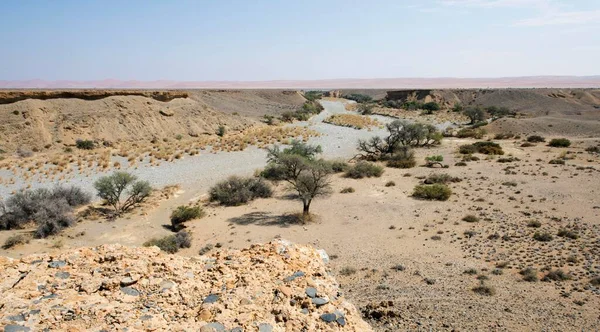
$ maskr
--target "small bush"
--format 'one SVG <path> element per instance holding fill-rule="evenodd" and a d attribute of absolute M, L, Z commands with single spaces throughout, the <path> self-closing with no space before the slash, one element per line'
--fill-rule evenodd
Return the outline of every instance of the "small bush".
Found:
<path fill-rule="evenodd" d="M 560 165 L 565 165 L 565 160 L 561 159 L 554 159 L 549 161 L 549 164 Z"/>
<path fill-rule="evenodd" d="M 480 221 L 479 220 L 479 218 L 473 215 L 468 215 L 462 218 L 462 220 L 466 222 L 472 223 Z"/>
<path fill-rule="evenodd" d="M 285 175 L 285 169 L 279 165 L 278 165 L 274 163 L 269 163 L 264 169 L 264 170 L 260 172 L 260 177 L 270 180 L 275 181 L 279 181 L 284 179 Z"/>
<path fill-rule="evenodd" d="M 469 128 L 464 128 L 460 130 L 457 133 L 456 137 L 461 138 L 470 138 L 481 139 L 486 133 L 485 129 L 479 128 L 475 129 Z"/>
<path fill-rule="evenodd" d="M 388 181 L 385 185 L 385 187 L 391 187 L 396 186 L 396 183 L 393 181 Z"/>
<path fill-rule="evenodd" d="M 265 181 L 260 178 L 244 178 L 233 176 L 226 180 L 218 183 L 210 189 L 210 200 L 219 202 L 220 204 L 228 206 L 235 206 L 245 204 L 254 199 L 271 197 L 273 192 L 270 186 Z"/>
<path fill-rule="evenodd" d="M 470 155 L 471 154 L 477 153 L 478 151 L 477 147 L 471 144 L 467 144 L 469 145 L 461 145 L 459 148 L 459 153 L 464 154 Z"/>
<path fill-rule="evenodd" d="M 553 270 L 548 272 L 542 279 L 542 281 L 561 281 L 570 280 L 571 276 L 563 271 L 559 269 L 555 270 Z"/>
<path fill-rule="evenodd" d="M 525 142 L 519 146 L 524 147 L 532 147 L 536 145 L 529 142 Z"/>
<path fill-rule="evenodd" d="M 91 140 L 83 140 L 80 139 L 76 140 L 76 147 L 79 149 L 87 150 L 91 150 L 95 148 L 95 143 Z"/>
<path fill-rule="evenodd" d="M 591 279 L 590 280 L 590 284 L 594 286 L 600 286 L 600 277 L 595 277 Z"/>
<path fill-rule="evenodd" d="M 528 220 L 527 226 L 533 228 L 540 228 L 542 223 L 537 220 L 530 220 L 529 222 Z"/>
<path fill-rule="evenodd" d="M 170 218 L 173 228 L 177 228 L 181 224 L 187 221 L 202 218 L 205 214 L 201 207 L 197 206 L 193 207 L 185 206 L 179 206 L 172 212 Z"/>
<path fill-rule="evenodd" d="M 485 285 L 483 282 L 481 284 L 473 288 L 472 287 L 472 291 L 478 294 L 482 295 L 491 296 L 495 294 L 495 290 L 493 287 Z"/>
<path fill-rule="evenodd" d="M 455 163 L 455 166 L 463 166 L 461 167 L 467 166 L 467 163 L 463 161 L 462 161 Z"/>
<path fill-rule="evenodd" d="M 502 185 L 511 187 L 515 187 L 519 185 L 516 182 L 512 181 L 506 181 L 508 182 L 503 182 Z"/>
<path fill-rule="evenodd" d="M 344 276 L 348 276 L 353 274 L 356 273 L 356 269 L 352 267 L 345 267 L 340 270 L 340 274 Z"/>
<path fill-rule="evenodd" d="M 506 139 L 510 139 L 515 137 L 515 135 L 511 133 L 499 133 L 494 136 L 494 139 L 501 140 Z"/>
<path fill-rule="evenodd" d="M 548 242 L 553 240 L 553 236 L 549 233 L 545 232 L 535 232 L 533 236 L 534 239 L 541 242 Z"/>
<path fill-rule="evenodd" d="M 226 131 L 226 127 L 223 125 L 219 125 L 218 130 L 217 128 L 216 134 L 221 137 L 223 137 L 225 135 Z"/>
<path fill-rule="evenodd" d="M 576 232 L 570 230 L 564 229 L 560 229 L 557 234 L 560 238 L 561 237 L 572 239 L 576 239 L 580 237 L 579 236 Z"/>
<path fill-rule="evenodd" d="M 464 271 L 463 270 L 463 274 L 471 275 L 475 275 L 479 272 L 476 269 L 472 268 L 468 269 Z"/>
<path fill-rule="evenodd" d="M 347 187 L 343 189 L 339 192 L 342 193 L 354 193 L 355 191 L 356 190 L 352 187 Z"/>
<path fill-rule="evenodd" d="M 585 149 L 586 152 L 600 154 L 600 146 L 590 146 Z"/>
<path fill-rule="evenodd" d="M 146 247 L 156 246 L 161 249 L 161 250 L 172 254 L 178 252 L 182 248 L 187 248 L 191 247 L 191 235 L 185 231 L 181 231 L 174 235 L 170 235 L 160 238 L 154 238 L 145 242 L 143 245 Z"/>
<path fill-rule="evenodd" d="M 380 177 L 383 172 L 383 168 L 376 164 L 364 161 L 360 161 L 351 167 L 347 170 L 345 176 L 351 178 L 358 179 L 366 177 Z"/>
<path fill-rule="evenodd" d="M 565 138 L 558 138 L 556 139 L 552 139 L 549 143 L 548 145 L 552 147 L 568 147 L 571 145 L 571 141 Z"/>
<path fill-rule="evenodd" d="M 412 196 L 416 198 L 428 200 L 436 200 L 443 201 L 447 200 L 450 196 L 452 192 L 450 188 L 444 184 L 434 184 L 432 185 L 417 185 L 414 189 Z"/>
<path fill-rule="evenodd" d="M 463 180 L 460 178 L 451 176 L 445 173 L 439 174 L 435 173 L 437 174 L 432 174 L 427 177 L 424 181 L 425 184 L 434 184 L 438 183 L 442 184 L 453 183 L 461 182 Z"/>
<path fill-rule="evenodd" d="M 534 143 L 536 143 L 545 142 L 545 138 L 541 136 L 537 135 L 533 135 L 528 137 L 527 138 L 527 142 Z"/>
<path fill-rule="evenodd" d="M 530 267 L 524 269 L 519 272 L 523 277 L 523 280 L 529 282 L 535 282 L 539 280 L 538 277 L 538 271 Z"/>
<path fill-rule="evenodd" d="M 5 242 L 2 247 L 4 250 L 9 249 L 15 247 L 15 246 L 25 244 L 29 242 L 29 237 L 26 236 L 22 234 L 18 234 L 16 235 L 10 236 Z"/>
<path fill-rule="evenodd" d="M 477 149 L 478 153 L 490 155 L 503 155 L 504 153 L 500 145 L 494 142 L 482 141 L 473 144 Z"/>
<path fill-rule="evenodd" d="M 399 149 L 391 155 L 387 161 L 387 165 L 388 167 L 404 169 L 411 168 L 416 166 L 416 161 L 414 153 L 411 149 L 406 148 L 404 149 Z"/>
<path fill-rule="evenodd" d="M 332 161 L 330 162 L 332 171 L 335 173 L 338 173 L 347 171 L 349 167 L 348 163 L 347 163 L 344 161 L 336 160 L 338 161 Z"/>

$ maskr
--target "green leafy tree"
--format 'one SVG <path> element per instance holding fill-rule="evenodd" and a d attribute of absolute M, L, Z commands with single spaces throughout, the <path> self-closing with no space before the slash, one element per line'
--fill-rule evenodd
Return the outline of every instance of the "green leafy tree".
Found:
<path fill-rule="evenodd" d="M 98 196 L 104 200 L 113 207 L 117 216 L 133 207 L 133 206 L 142 202 L 150 195 L 152 189 L 148 181 L 137 180 L 137 177 L 126 172 L 116 172 L 111 175 L 102 177 L 94 183 L 94 186 L 97 191 Z"/>
<path fill-rule="evenodd" d="M 464 114 L 469 118 L 471 122 L 469 123 L 474 124 L 485 120 L 485 112 L 480 108 L 471 108 L 473 107 L 465 109 Z"/>

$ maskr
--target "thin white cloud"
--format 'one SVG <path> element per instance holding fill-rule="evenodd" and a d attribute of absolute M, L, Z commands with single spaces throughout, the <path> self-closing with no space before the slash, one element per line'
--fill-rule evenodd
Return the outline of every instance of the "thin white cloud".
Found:
<path fill-rule="evenodd" d="M 438 3 L 445 6 L 480 8 L 501 8 L 528 9 L 536 11 L 538 15 L 513 22 L 512 26 L 518 26 L 537 27 L 553 25 L 583 25 L 600 21 L 600 9 L 584 11 L 580 10 L 568 10 L 567 5 L 556 0 L 439 0 Z"/>
<path fill-rule="evenodd" d="M 595 10 L 593 11 L 584 11 L 562 12 L 548 14 L 537 17 L 522 20 L 515 22 L 514 26 L 527 26 L 536 27 L 554 25 L 569 25 L 593 23 L 600 21 L 600 10 Z"/>

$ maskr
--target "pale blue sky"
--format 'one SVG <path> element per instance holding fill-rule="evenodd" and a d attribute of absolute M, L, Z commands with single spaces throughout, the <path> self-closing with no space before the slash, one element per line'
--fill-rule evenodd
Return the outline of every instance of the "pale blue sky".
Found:
<path fill-rule="evenodd" d="M 270 1 L 266 0 L 162 1 L 78 1 L 40 1 L 2 0 L 0 6 L 0 80 L 44 79 L 49 80 L 91 80 L 112 78 L 126 80 L 259 80 L 404 77 L 485 77 L 544 75 L 600 75 L 600 0 L 374 0 L 364 1 L 322 0 Z"/>

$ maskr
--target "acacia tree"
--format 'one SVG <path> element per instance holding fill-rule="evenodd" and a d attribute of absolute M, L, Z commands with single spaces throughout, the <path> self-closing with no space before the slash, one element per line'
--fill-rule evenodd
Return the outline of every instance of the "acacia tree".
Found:
<path fill-rule="evenodd" d="M 474 124 L 477 122 L 480 122 L 485 120 L 485 113 L 481 108 L 477 107 L 478 108 L 467 108 L 464 112 L 465 115 L 469 118 L 471 122 L 469 123 Z"/>
<path fill-rule="evenodd" d="M 148 181 L 137 180 L 137 177 L 126 172 L 116 172 L 111 175 L 102 177 L 93 184 L 98 193 L 98 196 L 104 200 L 113 207 L 117 216 L 133 207 L 135 205 L 140 203 L 150 195 L 152 189 Z M 128 195 L 122 203 L 123 193 L 124 194 Z"/>
<path fill-rule="evenodd" d="M 358 145 L 358 150 L 361 151 L 361 157 L 372 160 L 377 160 L 391 156 L 403 146 L 417 147 L 437 144 L 441 141 L 442 136 L 435 126 L 429 124 L 413 123 L 403 120 L 396 120 L 386 125 L 389 135 L 384 138 L 377 136 L 372 137 L 368 140 L 359 140 Z"/>
<path fill-rule="evenodd" d="M 303 204 L 303 220 L 307 220 L 311 203 L 314 198 L 329 194 L 331 186 L 330 181 L 330 176 L 332 172 L 330 164 L 323 160 L 315 160 L 315 155 L 321 152 L 320 146 L 312 146 L 301 142 L 295 141 L 291 147 L 282 151 L 276 146 L 268 150 L 268 157 L 269 163 L 280 169 L 281 174 L 280 178 L 290 184 L 292 190 L 296 191 Z"/>

